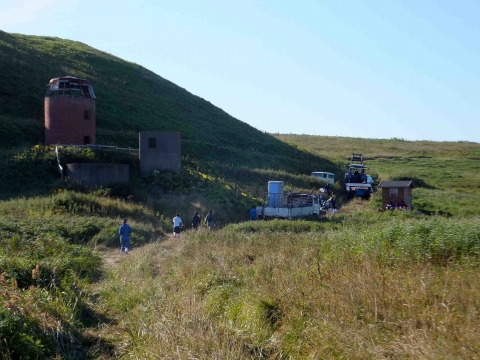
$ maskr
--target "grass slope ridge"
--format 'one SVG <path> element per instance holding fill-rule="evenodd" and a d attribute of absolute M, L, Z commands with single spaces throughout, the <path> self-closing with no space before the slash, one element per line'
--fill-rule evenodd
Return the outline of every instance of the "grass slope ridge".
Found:
<path fill-rule="evenodd" d="M 30 145 L 43 141 L 43 103 L 45 86 L 51 78 L 66 75 L 77 76 L 91 81 L 97 94 L 97 143 L 131 146 L 137 146 L 139 131 L 157 129 L 181 131 L 185 150 L 190 155 L 210 156 L 229 162 L 242 161 L 244 151 L 289 157 L 294 148 L 234 118 L 216 106 L 142 67 L 78 42 L 56 38 L 11 34 L 0 31 L 0 127 L 2 138 L 9 138 L 9 146 L 15 146 L 25 141 L 21 134 L 28 130 L 26 138 Z M 288 166 L 289 161 L 270 157 L 267 161 L 268 166 Z"/>
<path fill-rule="evenodd" d="M 204 140 L 214 143 L 240 135 L 239 147 L 249 147 L 262 135 L 250 126 L 237 121 L 220 109 L 144 68 L 78 42 L 49 37 L 29 36 L 0 32 L 0 65 L 2 69 L 0 94 L 2 103 L 1 112 L 5 114 L 42 119 L 45 86 L 51 78 L 67 74 L 88 79 L 93 83 L 97 96 L 97 118 L 101 142 L 113 141 L 111 131 L 125 132 L 128 141 L 135 143 L 138 131 L 155 128 L 159 128 L 182 131 L 184 138 L 191 140 Z M 263 140 L 269 137 L 263 134 Z"/>

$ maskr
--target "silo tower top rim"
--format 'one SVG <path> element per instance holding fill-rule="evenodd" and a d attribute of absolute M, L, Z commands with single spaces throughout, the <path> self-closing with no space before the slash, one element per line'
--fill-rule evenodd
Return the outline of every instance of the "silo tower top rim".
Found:
<path fill-rule="evenodd" d="M 63 77 L 52 78 L 47 86 L 50 86 L 59 82 L 59 81 L 76 82 L 84 84 L 91 85 L 90 81 L 80 78 L 72 76 L 61 76 Z"/>
<path fill-rule="evenodd" d="M 88 98 L 95 99 L 96 97 L 91 84 L 88 80 L 75 77 L 71 76 L 64 76 L 51 79 L 49 82 L 45 96 L 45 97 L 68 96 Z"/>

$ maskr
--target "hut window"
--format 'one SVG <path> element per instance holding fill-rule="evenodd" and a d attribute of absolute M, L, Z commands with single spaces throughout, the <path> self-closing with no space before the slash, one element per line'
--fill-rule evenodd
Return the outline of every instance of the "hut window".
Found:
<path fill-rule="evenodd" d="M 86 110 L 84 110 L 84 119 L 86 120 L 90 120 L 90 111 Z"/>
<path fill-rule="evenodd" d="M 148 138 L 148 148 L 153 149 L 155 149 L 157 146 L 156 142 L 156 138 Z"/>
<path fill-rule="evenodd" d="M 91 143 L 90 138 L 90 136 L 84 136 L 84 145 L 90 144 Z"/>
<path fill-rule="evenodd" d="M 398 188 L 390 188 L 389 191 L 389 197 L 398 197 Z"/>

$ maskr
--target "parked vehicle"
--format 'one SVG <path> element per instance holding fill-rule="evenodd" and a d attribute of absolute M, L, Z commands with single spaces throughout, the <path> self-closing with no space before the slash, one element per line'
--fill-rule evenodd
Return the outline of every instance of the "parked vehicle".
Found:
<path fill-rule="evenodd" d="M 334 176 L 334 174 L 329 172 L 313 172 L 312 171 L 311 176 L 319 179 L 326 183 L 333 185 L 335 181 Z"/>
<path fill-rule="evenodd" d="M 351 198 L 357 196 L 365 198 L 368 198 L 373 191 L 373 185 L 374 181 L 372 177 L 366 173 L 367 167 L 363 163 L 363 154 L 354 153 L 351 157 L 351 162 L 348 166 L 348 171 L 345 175 L 345 186 L 348 197 Z"/>
<path fill-rule="evenodd" d="M 356 196 L 359 197 L 366 198 L 370 197 L 371 193 L 373 192 L 373 188 L 371 184 L 361 183 L 348 183 L 346 185 L 347 197 L 352 198 Z"/>
<path fill-rule="evenodd" d="M 270 181 L 268 184 L 268 192 L 266 195 L 266 205 L 263 210 L 263 215 L 266 220 L 275 218 L 282 219 L 291 219 L 313 215 L 317 215 L 320 213 L 321 207 L 317 196 L 313 194 L 313 190 L 311 193 L 301 193 L 292 191 L 284 192 L 284 185 L 283 181 Z"/>

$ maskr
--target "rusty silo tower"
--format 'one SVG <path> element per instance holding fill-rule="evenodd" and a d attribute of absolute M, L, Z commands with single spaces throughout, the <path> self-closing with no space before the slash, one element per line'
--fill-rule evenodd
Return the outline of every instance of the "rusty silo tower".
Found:
<path fill-rule="evenodd" d="M 95 144 L 96 125 L 95 102 L 96 97 L 91 84 L 89 81 L 69 76 L 51 79 L 47 86 L 47 90 L 45 96 L 45 145 L 58 144 L 73 144 L 78 145 Z"/>

